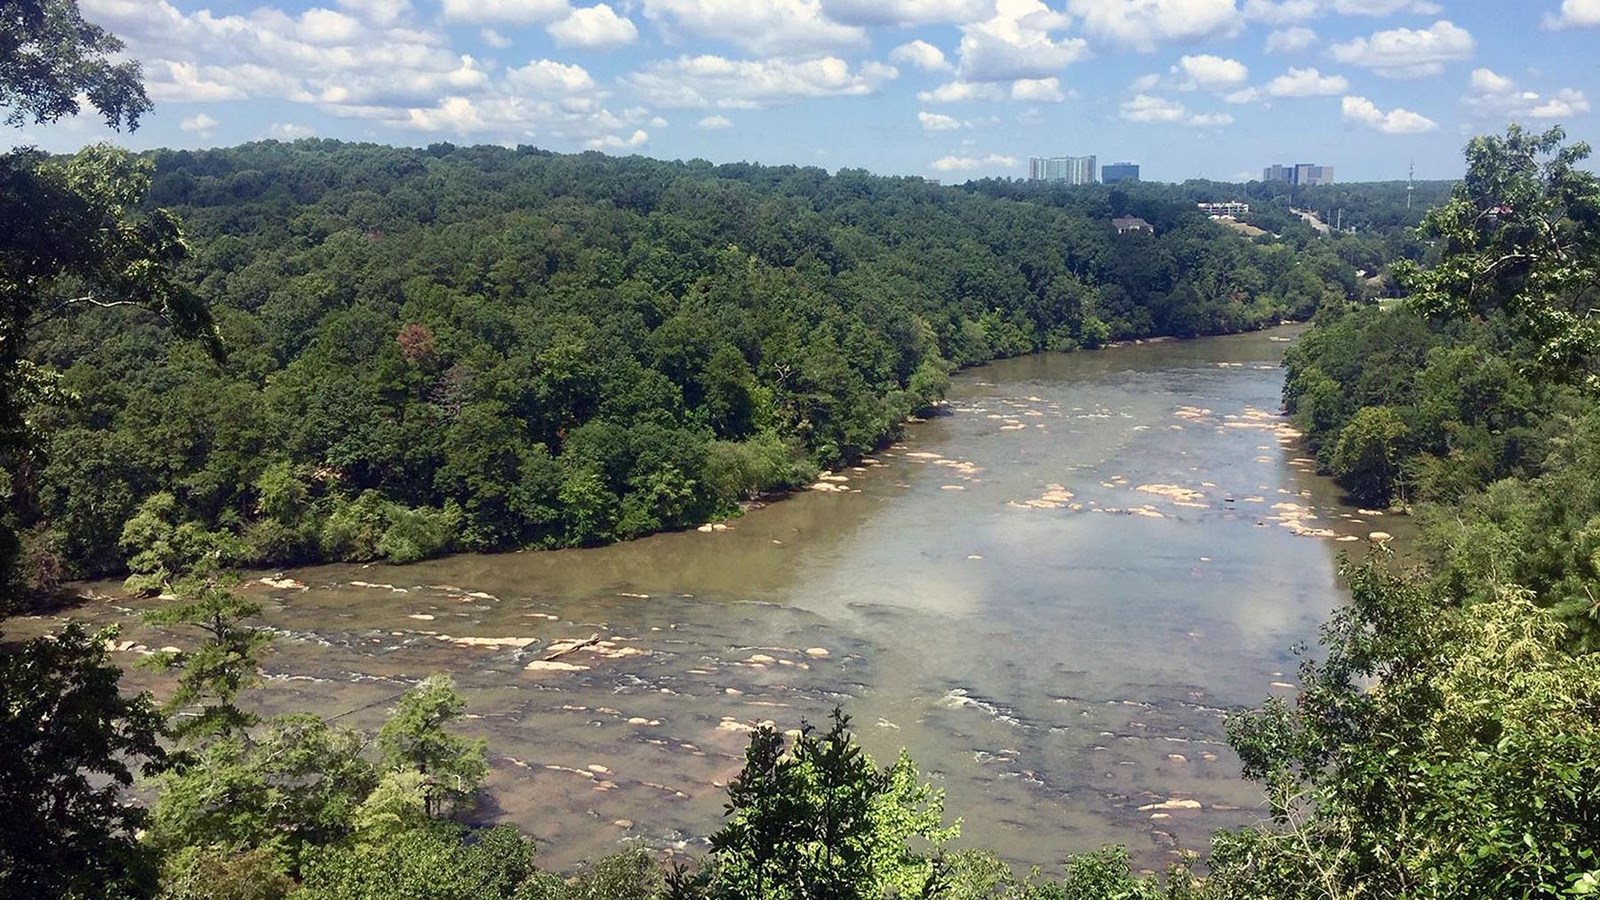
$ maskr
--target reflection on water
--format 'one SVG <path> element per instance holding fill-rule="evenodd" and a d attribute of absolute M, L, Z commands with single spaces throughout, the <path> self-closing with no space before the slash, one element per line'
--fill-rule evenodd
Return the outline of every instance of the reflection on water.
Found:
<path fill-rule="evenodd" d="M 1339 507 L 1326 483 L 1312 476 L 1277 413 L 1283 376 L 1277 366 L 1290 331 L 1004 361 L 958 377 L 948 415 L 914 426 L 906 440 L 813 490 L 747 515 L 720 531 L 676 533 L 595 550 L 457 557 L 404 567 L 324 566 L 255 581 L 280 637 L 269 660 L 264 712 L 310 709 L 356 727 L 375 728 L 399 692 L 429 672 L 450 671 L 470 702 L 470 730 L 487 738 L 493 763 L 489 817 L 514 821 L 546 842 L 545 863 L 562 867 L 636 841 L 652 847 L 699 847 L 720 822 L 723 784 L 737 772 L 749 727 L 767 719 L 789 728 L 842 702 L 871 751 L 885 762 L 903 746 L 948 789 L 948 810 L 965 818 L 965 843 L 997 848 L 1017 862 L 1044 863 L 1109 842 L 1127 843 L 1151 867 L 1176 845 L 1200 849 L 1209 830 L 1256 819 L 1258 792 L 1237 778 L 1237 762 L 1222 740 L 1224 711 L 1293 690 L 1294 643 L 1309 640 L 1339 595 L 1334 557 L 1391 521 Z M 135 625 L 124 632 L 129 654 L 177 640 Z M 126 615 L 102 603 L 75 612 L 104 620 Z M 49 623 L 11 622 L 14 635 Z"/>

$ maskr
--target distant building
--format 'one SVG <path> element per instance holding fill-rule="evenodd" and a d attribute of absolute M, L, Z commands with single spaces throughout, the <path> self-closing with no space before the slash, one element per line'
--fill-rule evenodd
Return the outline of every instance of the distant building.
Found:
<path fill-rule="evenodd" d="M 1153 234 L 1154 230 L 1152 225 L 1147 221 L 1139 217 L 1125 216 L 1112 219 L 1112 223 L 1118 234 L 1139 231 Z"/>
<path fill-rule="evenodd" d="M 1299 186 L 1314 186 L 1334 183 L 1334 167 L 1305 163 L 1300 163 L 1293 166 L 1287 166 L 1276 164 L 1266 167 L 1263 171 L 1263 182 L 1284 181 Z"/>
<path fill-rule="evenodd" d="M 1101 182 L 1105 184 L 1111 184 L 1123 181 L 1140 181 L 1140 168 L 1138 164 L 1127 162 L 1117 162 L 1102 166 L 1100 176 Z"/>
<path fill-rule="evenodd" d="M 1216 217 L 1226 216 L 1231 217 L 1246 215 L 1250 212 L 1249 204 L 1238 201 L 1227 201 L 1223 202 L 1204 202 L 1196 204 L 1198 208 L 1209 216 Z"/>
<path fill-rule="evenodd" d="M 1092 184 L 1097 182 L 1096 156 L 1075 157 L 1029 158 L 1029 180 L 1057 182 L 1069 184 Z"/>

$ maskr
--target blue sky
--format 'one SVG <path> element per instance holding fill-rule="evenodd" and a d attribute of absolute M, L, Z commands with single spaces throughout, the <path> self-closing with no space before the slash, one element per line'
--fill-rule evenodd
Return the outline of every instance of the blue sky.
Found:
<path fill-rule="evenodd" d="M 264 138 L 327 137 L 419 146 L 435 142 L 529 144 L 556 150 L 846 167 L 947 179 L 1025 175 L 1028 156 L 1097 154 L 1101 162 L 1134 160 L 1150 180 L 1257 178 L 1269 162 L 1333 164 L 1340 181 L 1403 178 L 1413 161 L 1419 178 L 1456 177 L 1465 140 L 1517 120 L 1530 127 L 1565 126 L 1570 137 L 1600 145 L 1593 104 L 1600 101 L 1600 0 L 660 0 L 78 0 L 85 17 L 118 33 L 142 64 L 156 111 L 138 132 L 115 139 L 131 147 L 210 147 Z M 111 135 L 88 116 L 44 128 L 25 129 L 12 139 L 62 151 Z"/>

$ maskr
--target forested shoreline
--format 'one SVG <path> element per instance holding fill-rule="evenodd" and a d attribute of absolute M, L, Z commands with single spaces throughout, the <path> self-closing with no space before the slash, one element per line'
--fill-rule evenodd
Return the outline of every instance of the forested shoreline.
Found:
<path fill-rule="evenodd" d="M 1356 262 L 1377 268 L 1370 240 L 1244 239 L 1207 220 L 1184 195 L 1146 186 L 1063 204 L 1010 199 L 858 171 L 726 165 L 443 145 L 419 150 L 309 140 L 216 150 L 154 152 L 145 209 L 172 209 L 194 251 L 183 272 L 214 316 L 226 356 L 163 340 L 152 316 L 129 310 L 67 308 L 41 319 L 31 338 L 35 362 L 61 374 L 58 388 L 72 400 L 32 411 L 51 439 L 21 517 L 34 581 L 131 571 L 156 588 L 185 556 L 211 552 L 228 565 L 277 566 L 329 560 L 413 560 L 447 551 L 592 545 L 730 516 L 747 497 L 808 483 L 820 469 L 853 461 L 941 398 L 953 368 L 1041 350 L 1092 348 L 1114 340 L 1240 332 L 1362 296 Z M 1110 219 L 1137 213 L 1155 229 L 1117 234 Z"/>

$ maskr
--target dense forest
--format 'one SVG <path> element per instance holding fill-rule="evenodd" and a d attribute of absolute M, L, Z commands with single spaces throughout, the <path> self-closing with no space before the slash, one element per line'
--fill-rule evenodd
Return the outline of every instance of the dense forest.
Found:
<path fill-rule="evenodd" d="M 1245 241 L 1152 194 L 1113 197 L 1157 226 L 1156 234 L 1115 235 L 1097 207 L 868 176 L 441 147 L 426 151 L 305 143 L 137 159 L 99 147 L 62 160 L 21 149 L 0 156 L 0 220 L 21 225 L 0 232 L 0 488 L 9 516 L 0 530 L 0 601 L 13 608 L 32 582 L 128 566 L 175 597 L 152 616 L 194 637 L 149 659 L 167 674 L 167 697 L 123 694 L 102 634 L 71 626 L 47 638 L 0 644 L 0 894 L 17 897 L 273 900 L 277 898 L 1017 898 L 1207 898 L 1576 897 L 1600 895 L 1600 491 L 1600 316 L 1600 180 L 1581 167 L 1589 148 L 1515 128 L 1468 145 L 1468 173 L 1411 237 L 1430 254 L 1391 256 L 1404 304 L 1377 306 L 1339 254 L 1343 241 Z M 841 711 L 823 729 L 755 730 L 710 853 L 689 866 L 629 852 L 562 875 L 539 870 L 526 835 L 462 824 L 488 773 L 484 746 L 455 733 L 465 706 L 446 676 L 419 680 L 370 737 L 306 713 L 259 718 L 249 698 L 272 640 L 226 570 L 241 562 L 326 556 L 410 558 L 452 547 L 587 543 L 685 523 L 866 449 L 938 397 L 950 367 L 1035 349 L 1089 347 L 1118 337 L 1227 331 L 1316 310 L 1316 329 L 1291 353 L 1284 399 L 1322 463 L 1360 501 L 1412 507 L 1425 524 L 1426 567 L 1401 575 L 1375 560 L 1345 568 L 1352 603 L 1332 615 L 1295 698 L 1229 716 L 1229 739 L 1268 801 L 1269 822 L 1215 836 L 1203 867 L 1187 857 L 1165 875 L 1136 873 L 1116 847 L 1066 860 L 1062 877 L 1018 876 L 992 852 L 947 847 L 958 831 L 908 756 L 882 766 L 862 751 Z M 114 127 L 133 127 L 149 107 L 135 66 L 67 0 L 21 0 L 0 8 L 0 92 L 12 123 L 55 121 L 91 104 Z M 135 782 L 153 792 L 150 804 L 126 802 Z"/>
<path fill-rule="evenodd" d="M 41 404 L 30 413 L 50 439 L 16 507 L 35 581 L 132 571 L 152 588 L 168 580 L 176 558 L 207 551 L 230 565 L 280 565 L 324 559 L 408 561 L 450 550 L 588 545 L 732 515 L 744 498 L 796 485 L 887 440 L 906 419 L 939 401 L 952 368 L 1044 349 L 1069 350 L 1130 338 L 1239 332 L 1359 297 L 1363 287 L 1341 241 L 1250 242 L 1205 219 L 1185 197 L 1145 192 L 1126 205 L 1037 203 L 851 171 L 695 163 L 442 145 L 420 150 L 310 140 L 151 154 L 144 210 L 171 209 L 194 251 L 182 272 L 214 317 L 226 356 L 165 340 L 155 318 L 141 311 L 47 306 L 31 328 L 32 356 L 72 402 Z M 1155 231 L 1117 234 L 1109 219 L 1118 210 L 1143 215 Z"/>

